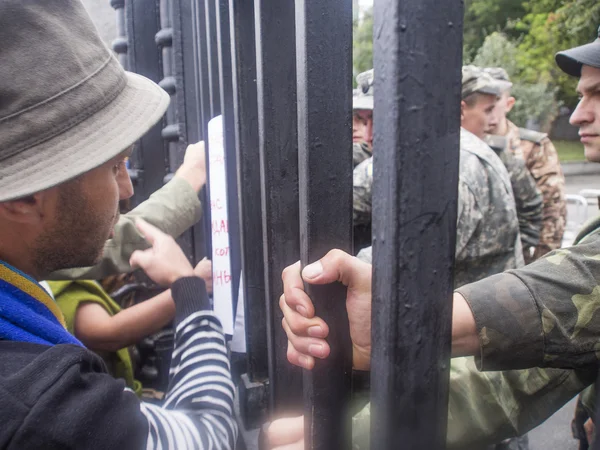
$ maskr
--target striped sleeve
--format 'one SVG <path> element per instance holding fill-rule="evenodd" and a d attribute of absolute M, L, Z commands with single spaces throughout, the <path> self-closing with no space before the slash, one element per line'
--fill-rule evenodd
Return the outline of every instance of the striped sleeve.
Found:
<path fill-rule="evenodd" d="M 237 428 L 234 417 L 234 386 L 231 378 L 224 337 L 220 323 L 211 311 L 197 311 L 179 317 L 175 335 L 175 345 L 171 363 L 170 381 L 163 407 L 145 403 L 141 403 L 141 411 L 148 421 L 149 429 L 146 449 L 150 450 L 211 449 L 234 449 L 237 435 Z M 189 302 L 185 307 L 189 309 Z"/>

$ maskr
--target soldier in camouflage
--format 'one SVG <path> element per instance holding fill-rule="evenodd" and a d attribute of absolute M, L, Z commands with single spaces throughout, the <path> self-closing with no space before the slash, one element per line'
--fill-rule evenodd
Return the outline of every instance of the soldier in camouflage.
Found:
<path fill-rule="evenodd" d="M 539 242 L 534 246 L 529 241 L 524 242 L 525 262 L 530 263 L 547 253 L 561 247 L 566 221 L 565 180 L 556 150 L 547 134 L 518 127 L 506 117 L 513 107 L 516 100 L 511 96 L 510 87 L 502 95 L 494 112 L 495 118 L 488 132 L 492 135 L 502 136 L 506 138 L 508 150 L 519 159 L 524 161 L 527 168 L 533 177 L 543 196 L 543 219 Z M 507 72 L 501 68 L 488 68 L 484 70 L 498 80 L 510 82 Z"/>
<path fill-rule="evenodd" d="M 542 224 L 542 215 L 543 207 L 542 196 L 534 180 L 526 166 L 524 160 L 519 158 L 508 149 L 508 141 L 505 136 L 493 135 L 487 134 L 484 141 L 493 149 L 500 158 L 508 171 L 515 199 L 519 228 L 525 261 L 533 254 L 533 250 L 538 245 L 540 238 L 540 231 Z"/>
<path fill-rule="evenodd" d="M 373 134 L 373 109 L 374 105 L 373 88 L 373 69 L 357 75 L 357 82 L 358 88 L 353 91 L 353 163 L 355 167 L 366 159 L 372 156 Z"/>
<path fill-rule="evenodd" d="M 357 82 L 358 88 L 354 90 L 353 97 L 353 156 L 354 168 L 353 205 L 354 247 L 356 251 L 371 245 L 371 237 L 372 233 L 371 220 L 372 155 L 373 127 L 373 107 L 374 103 L 373 92 L 374 71 L 372 69 L 357 75 Z"/>
<path fill-rule="evenodd" d="M 496 275 L 459 288 L 454 296 L 452 331 L 452 356 L 477 355 L 476 359 L 453 360 L 449 412 L 449 448 L 476 449 L 505 437 L 522 434 L 542 422 L 578 393 L 593 383 L 598 374 L 600 323 L 596 315 L 600 309 L 600 220 L 585 228 L 586 236 L 580 239 L 580 243 L 568 249 L 554 251 L 528 266 Z M 301 290 L 302 282 L 319 283 L 342 279 L 352 293 L 352 302 L 347 303 L 357 368 L 368 371 L 370 359 L 370 327 L 371 275 L 369 266 L 339 251 L 332 251 L 317 263 L 305 267 L 302 278 L 297 264 L 284 272 L 284 296 L 281 306 L 285 316 L 284 327 L 289 339 L 288 360 L 307 369 L 313 368 L 315 357 L 322 358 L 330 353 L 325 334 L 308 336 L 308 329 L 325 328 L 320 318 L 297 311 L 313 310 L 309 297 Z M 581 99 L 571 118 L 571 124 L 578 125 L 587 160 L 600 162 L 600 29 L 599 36 L 593 43 L 559 53 L 556 58 L 559 67 L 568 74 L 580 78 L 578 88 Z M 302 418 L 284 422 L 273 422 L 268 435 L 286 435 L 289 450 L 302 448 Z M 362 424 L 355 423 L 355 450 L 368 449 L 368 425 L 364 420 L 369 417 L 366 411 L 358 417 Z M 592 418 L 595 407 L 595 399 L 590 396 L 583 404 Z M 504 372 L 476 372 L 475 367 L 479 369 Z M 537 366 L 544 368 L 519 370 Z"/>
<path fill-rule="evenodd" d="M 509 174 L 499 157 L 482 141 L 498 97 L 506 86 L 475 66 L 465 66 L 463 70 L 461 116 L 462 120 L 458 196 L 457 235 L 455 269 L 455 285 L 460 286 L 503 271 L 523 266 L 522 246 L 519 237 L 519 224 Z M 354 201 L 355 217 L 359 214 L 366 215 L 366 204 L 370 214 L 372 174 L 372 165 L 365 161 L 354 170 Z M 371 247 L 359 252 L 359 258 L 371 262 Z M 541 197 L 537 195 L 537 205 L 541 208 Z M 530 204 L 535 205 L 536 201 L 530 199 Z M 534 197 L 538 194 L 533 186 Z"/>

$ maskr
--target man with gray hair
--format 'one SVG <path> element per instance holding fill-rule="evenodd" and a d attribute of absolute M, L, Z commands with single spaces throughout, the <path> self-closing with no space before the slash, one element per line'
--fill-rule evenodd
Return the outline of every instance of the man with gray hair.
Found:
<path fill-rule="evenodd" d="M 38 282 L 58 270 L 97 264 L 119 217 L 118 202 L 133 195 L 132 184 L 124 165 L 134 142 L 163 117 L 170 97 L 151 80 L 124 71 L 100 38 L 79 0 L 3 0 L 0 4 L 0 59 L 0 220 L 0 358 L 0 420 L 3 424 L 0 437 L 3 447 L 21 449 L 205 448 L 233 449 L 237 434 L 233 413 L 233 390 L 222 329 L 210 308 L 203 282 L 194 275 L 192 266 L 174 240 L 143 220 L 137 227 L 152 247 L 132 253 L 131 264 L 141 268 L 157 283 L 171 287 L 175 311 L 176 334 L 169 389 L 163 407 L 143 403 L 119 381 L 108 375 L 102 360 L 84 347 L 75 337 L 67 332 L 61 311 Z"/>

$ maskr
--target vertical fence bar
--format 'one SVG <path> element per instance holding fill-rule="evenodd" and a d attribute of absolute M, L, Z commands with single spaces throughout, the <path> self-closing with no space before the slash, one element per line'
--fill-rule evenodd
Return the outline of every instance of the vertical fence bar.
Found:
<path fill-rule="evenodd" d="M 231 282 L 234 316 L 237 306 L 241 269 L 240 225 L 238 195 L 237 174 L 237 157 L 235 147 L 235 130 L 233 96 L 231 43 L 229 13 L 229 0 L 214 0 L 216 13 L 220 96 L 221 110 L 223 117 L 223 125 L 228 205 L 229 250 L 231 273 Z"/>
<path fill-rule="evenodd" d="M 127 27 L 128 45 L 127 62 L 129 70 L 144 76 L 157 83 L 162 79 L 161 53 L 154 43 L 154 38 L 160 28 L 158 0 L 150 0 L 145 2 L 133 1 L 125 2 L 125 15 Z M 151 128 L 140 140 L 137 144 L 131 159 L 132 179 L 135 184 L 133 203 L 134 206 L 146 199 L 155 191 L 161 187 L 167 171 L 165 164 L 165 147 L 161 137 L 162 121 Z"/>
<path fill-rule="evenodd" d="M 166 113 L 166 123 L 161 133 L 167 147 L 167 166 L 170 167 L 170 155 L 176 152 L 178 143 L 180 136 L 180 129 L 176 114 L 177 102 L 176 96 L 177 92 L 177 83 L 175 75 L 175 64 L 173 50 L 173 32 L 172 1 L 178 0 L 160 0 L 159 6 L 160 28 L 155 37 L 156 43 L 161 51 L 162 57 L 163 77 L 158 84 L 171 96 L 171 102 Z"/>
<path fill-rule="evenodd" d="M 352 83 L 352 0 L 296 0 L 296 26 L 299 162 L 301 258 L 303 266 L 319 259 L 332 247 L 348 252 L 352 252 L 352 141 L 351 137 Z M 305 449 L 351 449 L 350 401 L 351 397 L 352 348 L 345 302 L 346 289 L 340 282 L 325 286 L 305 286 L 315 306 L 316 313 L 329 324 L 328 341 L 331 347 L 331 354 L 326 361 L 316 361 L 314 370 L 304 372 Z"/>
<path fill-rule="evenodd" d="M 279 297 L 283 290 L 281 275 L 283 269 L 297 260 L 299 255 L 299 223 L 296 80 L 294 3 L 290 1 L 279 1 L 255 0 L 255 19 L 257 66 L 258 117 L 262 191 L 261 195 L 263 218 L 263 235 L 265 270 L 265 282 L 269 360 L 269 372 L 270 410 L 276 413 L 294 408 L 298 412 L 301 407 L 302 389 L 302 374 L 300 369 L 291 366 L 286 360 L 287 338 L 281 326 L 282 315 L 278 306 Z"/>
<path fill-rule="evenodd" d="M 192 42 L 193 35 L 191 9 L 191 0 L 160 0 L 159 7 L 161 28 L 155 37 L 156 43 L 162 51 L 163 77 L 159 84 L 171 97 L 171 102 L 166 114 L 166 125 L 162 130 L 161 134 L 167 145 L 168 150 L 166 162 L 169 172 L 165 180 L 170 179 L 183 160 L 184 154 L 189 141 L 188 130 L 192 132 L 194 139 L 198 138 L 197 125 L 200 117 L 195 107 L 195 92 L 193 54 L 193 46 Z M 201 255 L 196 255 L 196 249 L 195 240 L 204 240 L 201 227 L 196 227 L 195 231 L 188 231 L 181 236 L 178 241 L 190 260 L 198 261 Z M 185 79 L 189 80 L 187 85 Z"/>
<path fill-rule="evenodd" d="M 373 213 L 374 269 L 373 278 L 371 448 L 381 450 L 403 447 L 416 450 L 445 449 L 450 346 L 452 278 L 455 246 L 457 191 L 459 156 L 460 100 L 462 45 L 462 1 L 456 0 L 441 3 L 436 0 L 405 1 L 391 0 L 374 0 L 375 118 Z"/>
<path fill-rule="evenodd" d="M 175 61 L 175 72 L 177 87 L 176 117 L 180 127 L 180 143 L 175 154 L 171 158 L 172 170 L 179 166 L 183 160 L 185 149 L 188 145 L 198 142 L 204 135 L 202 126 L 203 112 L 198 104 L 201 73 L 196 51 L 198 45 L 194 20 L 195 0 L 174 0 L 173 11 L 173 53 Z M 210 211 L 206 189 L 199 194 L 204 206 L 202 220 L 182 237 L 187 240 L 190 250 L 190 255 L 193 261 L 197 262 L 204 256 L 209 255 L 210 245 Z"/>
<path fill-rule="evenodd" d="M 211 117 L 210 104 L 209 81 L 206 36 L 205 29 L 206 25 L 205 12 L 205 0 L 191 0 L 192 6 L 191 12 L 192 18 L 193 35 L 195 92 L 196 96 L 195 103 L 200 120 L 196 126 L 199 139 L 205 139 L 205 147 L 207 150 L 207 145 L 206 140 L 208 123 Z M 204 206 L 203 210 L 202 223 L 195 226 L 193 234 L 202 233 L 205 238 L 203 242 L 198 239 L 194 240 L 196 254 L 212 255 L 211 230 L 211 223 L 210 196 L 208 178 L 208 169 L 209 159 L 207 155 L 206 159 L 207 177 L 207 183 L 201 193 L 201 199 Z"/>
<path fill-rule="evenodd" d="M 112 43 L 112 47 L 118 57 L 119 61 L 125 70 L 129 70 L 127 65 L 128 61 L 127 55 L 128 49 L 128 41 L 126 31 L 125 8 L 125 0 L 110 0 L 110 4 L 116 13 L 116 24 L 117 36 Z"/>
<path fill-rule="evenodd" d="M 232 56 L 233 94 L 236 152 L 238 164 L 238 187 L 242 260 L 242 268 L 244 279 L 244 302 L 246 327 L 247 373 L 243 374 L 239 390 L 241 415 L 247 429 L 258 427 L 266 419 L 266 384 L 268 376 L 267 342 L 263 250 L 260 244 L 263 238 L 262 229 L 260 167 L 256 74 L 256 57 L 254 15 L 254 0 L 229 0 Z"/>
<path fill-rule="evenodd" d="M 204 0 L 205 12 L 205 22 L 206 50 L 208 82 L 208 96 L 210 104 L 210 113 L 209 120 L 221 114 L 220 95 L 219 76 L 217 34 L 217 21 L 215 0 Z"/>

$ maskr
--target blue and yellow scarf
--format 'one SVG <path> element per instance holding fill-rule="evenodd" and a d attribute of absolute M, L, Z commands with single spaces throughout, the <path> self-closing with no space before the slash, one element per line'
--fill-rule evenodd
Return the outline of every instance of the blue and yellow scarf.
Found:
<path fill-rule="evenodd" d="M 17 341 L 47 345 L 68 344 L 82 345 L 76 338 L 67 331 L 62 313 L 55 302 L 39 283 L 10 265 L 0 261 L 0 340 Z"/>

